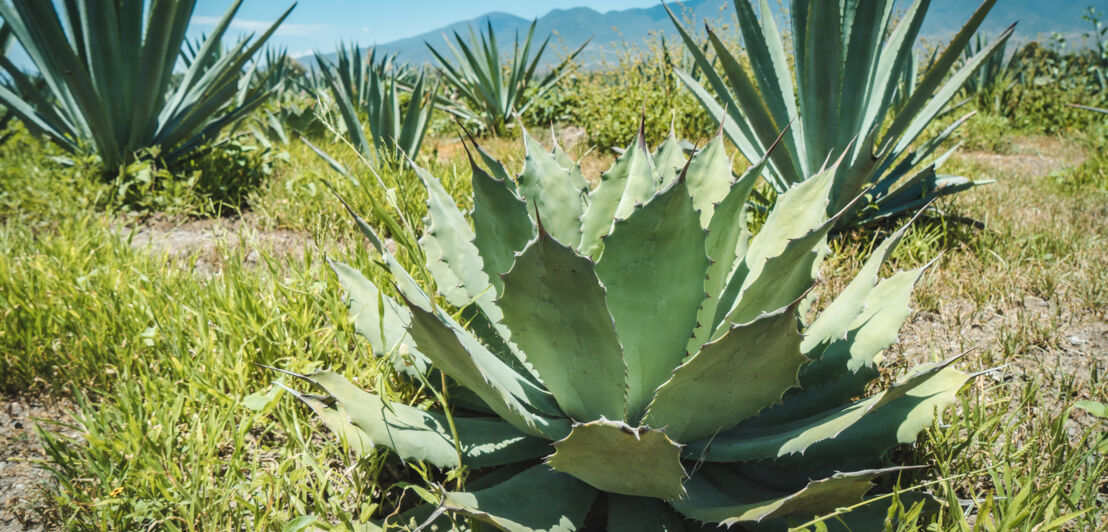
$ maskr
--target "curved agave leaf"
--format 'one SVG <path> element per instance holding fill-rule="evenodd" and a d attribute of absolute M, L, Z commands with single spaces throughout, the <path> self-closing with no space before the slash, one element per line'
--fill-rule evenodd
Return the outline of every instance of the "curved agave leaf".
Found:
<path fill-rule="evenodd" d="M 787 390 L 798 385 L 797 372 L 806 360 L 800 349 L 801 342 L 795 306 L 798 302 L 746 324 L 733 326 L 717 340 L 702 346 L 700 351 L 674 370 L 671 378 L 659 387 L 642 423 L 665 429 L 666 434 L 678 441 L 691 441 L 707 437 L 735 426 L 773 403 L 778 402 Z"/>
<path fill-rule="evenodd" d="M 949 405 L 970 376 L 948 367 L 951 361 L 919 367 L 891 388 L 880 394 L 806 418 L 781 424 L 754 428 L 739 428 L 721 433 L 714 437 L 689 444 L 682 453 L 686 458 L 716 462 L 789 458 L 810 463 L 824 460 L 832 462 L 845 456 L 875 456 L 898 444 L 914 442 L 917 435 L 931 420 L 934 409 Z"/>
<path fill-rule="evenodd" d="M 331 264 L 340 282 L 347 292 L 349 309 L 354 318 L 356 332 L 369 341 L 375 356 L 391 356 L 394 367 L 399 371 L 413 377 L 427 372 L 430 363 L 424 355 L 414 348 L 413 343 L 408 337 L 406 329 L 411 320 L 411 315 L 407 308 L 397 303 L 390 297 L 384 294 L 358 271 L 343 263 L 333 262 Z"/>
<path fill-rule="evenodd" d="M 603 238 L 610 234 L 615 220 L 627 218 L 636 204 L 644 202 L 650 198 L 657 189 L 658 184 L 649 153 L 646 148 L 641 124 L 640 132 L 635 141 L 616 161 L 612 168 L 602 174 L 600 184 L 588 196 L 588 206 L 581 217 L 579 243 L 578 247 L 583 255 L 595 258 L 599 257 L 603 249 Z"/>
<path fill-rule="evenodd" d="M 801 350 L 810 357 L 818 358 L 822 352 L 831 342 L 845 337 L 848 328 L 855 318 L 863 312 L 867 298 L 878 282 L 880 268 L 895 249 L 914 219 L 883 240 L 873 252 L 853 279 L 805 330 L 805 337 Z"/>
<path fill-rule="evenodd" d="M 613 318 L 627 365 L 628 379 L 627 419 L 636 423 L 655 391 L 684 357 L 686 344 L 696 325 L 696 313 L 704 299 L 703 282 L 709 263 L 705 250 L 706 233 L 699 223 L 699 216 L 693 208 L 686 181 L 679 178 L 675 183 L 635 210 L 627 219 L 617 221 L 611 234 L 606 240 L 602 258 L 597 264 L 596 273 L 607 290 L 607 304 Z"/>
<path fill-rule="evenodd" d="M 669 438 L 664 432 L 643 426 L 633 427 L 618 421 L 601 420 L 575 425 L 567 437 L 554 443 L 555 452 L 546 461 L 555 470 L 570 474 L 596 488 L 609 493 L 665 499 L 675 499 L 685 495 L 682 483 L 687 475 L 680 461 L 681 446 Z"/>
<path fill-rule="evenodd" d="M 760 486 L 750 484 L 732 475 L 725 479 L 713 474 L 714 470 L 707 466 L 703 471 L 693 476 L 686 484 L 689 499 L 669 502 L 677 511 L 689 518 L 729 526 L 741 522 L 757 522 L 785 516 L 800 516 L 809 517 L 858 502 L 873 487 L 872 480 L 881 475 L 901 470 L 902 468 L 879 469 L 836 474 L 828 478 L 814 481 L 798 492 L 781 496 Z"/>
<path fill-rule="evenodd" d="M 626 416 L 627 368 L 611 314 L 607 310 L 604 291 L 590 261 L 554 240 L 540 228 L 539 236 L 528 245 L 504 278 L 505 290 L 500 302 L 504 310 L 504 323 L 512 332 L 514 341 L 526 355 L 527 361 L 533 365 L 565 413 L 575 420 L 588 420 L 600 418 L 622 419 Z"/>
<path fill-rule="evenodd" d="M 500 313 L 494 302 L 495 293 L 489 290 L 490 282 L 483 269 L 483 261 L 478 249 L 474 244 L 475 236 L 467 221 L 439 180 L 420 167 L 413 164 L 413 169 L 428 191 L 426 229 L 419 242 L 426 256 L 428 270 L 435 280 L 438 291 L 450 304 L 460 308 L 475 302 L 493 322 L 499 321 Z"/>
<path fill-rule="evenodd" d="M 386 447 L 403 459 L 424 461 L 440 467 L 457 467 L 461 465 L 478 468 L 508 464 L 539 457 L 549 452 L 549 441 L 527 436 L 499 418 L 481 418 L 453 417 L 453 425 L 458 438 L 456 442 L 445 415 L 432 413 L 421 409 L 385 400 L 376 395 L 363 391 L 336 373 L 325 371 L 299 377 L 325 390 L 334 401 L 333 407 L 311 396 L 295 395 L 322 415 L 331 430 L 346 437 L 358 454 L 365 454 L 375 445 Z"/>
<path fill-rule="evenodd" d="M 587 184 L 576 169 L 563 167 L 554 155 L 548 152 L 524 130 L 523 135 L 526 151 L 523 171 L 518 178 L 519 193 L 527 202 L 529 212 L 536 212 L 539 219 L 554 238 L 566 244 L 575 243 L 579 238 L 581 227 L 581 217 L 584 212 L 584 198 L 587 191 Z"/>
<path fill-rule="evenodd" d="M 503 294 L 504 286 L 501 276 L 509 271 L 515 259 L 515 254 L 522 251 L 535 235 L 535 227 L 528 214 L 526 202 L 516 194 L 510 180 L 496 178 L 484 171 L 470 156 L 474 207 L 471 217 L 474 225 L 474 243 L 482 260 L 483 269 L 496 290 L 497 295 Z"/>
<path fill-rule="evenodd" d="M 810 384 L 827 381 L 849 372 L 857 372 L 864 366 L 871 366 L 881 351 L 896 342 L 897 332 L 910 314 L 908 303 L 911 291 L 923 272 L 924 267 L 915 270 L 900 272 L 878 283 L 866 297 L 863 311 L 856 316 L 842 336 L 831 343 L 821 352 L 812 352 L 819 360 L 807 366 L 802 374 L 801 382 Z"/>
<path fill-rule="evenodd" d="M 810 288 L 817 272 L 826 237 L 836 220 L 828 220 L 824 213 L 824 207 L 834 174 L 833 168 L 793 187 L 779 197 L 775 208 L 767 218 L 763 228 L 752 238 L 741 263 L 732 272 L 720 297 L 712 323 L 712 339 L 718 338 L 726 329 L 721 326 L 725 323 L 736 324 L 747 322 L 766 312 L 771 312 L 791 303 Z"/>
<path fill-rule="evenodd" d="M 471 390 L 501 417 L 526 434 L 557 440 L 569 431 L 569 423 L 562 419 L 551 419 L 535 413 L 536 411 L 555 416 L 558 410 L 548 392 L 538 387 L 500 360 L 463 329 L 439 311 L 423 309 L 408 302 L 413 316 L 408 331 L 418 347 L 434 365 L 463 386 Z"/>

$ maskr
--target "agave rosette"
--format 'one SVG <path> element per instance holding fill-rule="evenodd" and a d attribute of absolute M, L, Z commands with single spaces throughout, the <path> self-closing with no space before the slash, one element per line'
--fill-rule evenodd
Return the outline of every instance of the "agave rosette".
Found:
<path fill-rule="evenodd" d="M 439 370 L 450 379 L 451 411 L 416 409 L 363 390 L 330 370 L 303 377 L 327 393 L 320 396 L 296 394 L 359 453 L 385 446 L 404 460 L 418 460 L 444 468 L 469 467 L 469 491 L 443 492 L 438 513 L 431 504 L 390 519 L 388 525 L 460 526 L 472 518 L 509 530 L 574 530 L 589 525 L 615 530 L 671 530 L 738 523 L 775 529 L 862 500 L 876 476 L 892 471 L 881 458 L 890 447 L 912 442 L 938 409 L 950 403 L 968 377 L 945 362 L 918 367 L 881 393 L 860 399 L 909 312 L 907 299 L 923 268 L 879 278 L 878 269 L 903 235 L 903 228 L 880 244 L 854 279 L 810 322 L 801 310 L 816 279 L 827 235 L 838 219 L 825 215 L 834 166 L 782 193 L 757 234 L 747 228 L 747 198 L 766 163 L 765 158 L 736 178 L 720 134 L 687 160 L 672 134 L 654 153 L 648 152 L 641 133 L 591 192 L 577 165 L 557 146 L 549 152 L 527 135 L 524 171 L 513 181 L 503 165 L 476 147 L 482 165 L 472 161 L 474 209 L 468 218 L 434 176 L 416 167 L 429 195 L 425 233 L 420 242 L 439 297 L 421 288 L 362 219 L 354 217 L 389 271 L 400 297 L 391 298 L 349 265 L 334 263 L 359 331 L 378 356 L 394 357 L 398 369 L 411 373 Z M 464 326 L 447 307 L 460 308 Z"/>
<path fill-rule="evenodd" d="M 916 84 L 914 49 L 931 0 L 913 0 L 898 17 L 892 0 L 857 1 L 791 0 L 789 12 L 792 46 L 787 46 L 767 0 L 734 0 L 734 6 L 746 55 L 741 59 L 712 28 L 705 29 L 722 75 L 672 11 L 669 15 L 700 70 L 703 81 L 677 68 L 675 73 L 749 160 L 758 159 L 783 128 L 793 124 L 767 165 L 765 178 L 778 193 L 818 173 L 831 154 L 846 151 L 831 189 L 830 213 L 837 213 L 864 191 L 868 201 L 842 216 L 839 227 L 880 221 L 920 210 L 938 198 L 992 182 L 939 173 L 941 166 L 954 149 L 938 152 L 954 131 L 973 115 L 968 113 L 937 134 L 927 136 L 928 126 L 949 109 L 949 102 L 984 63 L 997 55 L 1014 30 L 1014 24 L 959 64 L 959 59 L 996 0 L 985 0 L 940 53 L 936 54 Z"/>

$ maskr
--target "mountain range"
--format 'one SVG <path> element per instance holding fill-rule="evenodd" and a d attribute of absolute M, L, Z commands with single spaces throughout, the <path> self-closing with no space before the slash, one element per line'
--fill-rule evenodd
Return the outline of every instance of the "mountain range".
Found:
<path fill-rule="evenodd" d="M 537 19 L 536 36 L 554 35 L 551 41 L 553 48 L 563 54 L 591 38 L 590 43 L 578 58 L 585 65 L 595 66 L 618 58 L 618 54 L 630 46 L 641 45 L 652 35 L 662 34 L 671 42 L 680 42 L 662 3 L 650 7 L 600 12 L 588 7 L 553 10 Z M 986 35 L 996 35 L 1013 22 L 1018 22 L 1014 41 L 1044 40 L 1056 32 L 1066 36 L 1071 46 L 1082 46 L 1081 35 L 1093 26 L 1082 18 L 1091 0 L 999 0 L 981 26 Z M 449 55 L 443 37 L 456 32 L 468 38 L 468 27 L 491 25 L 503 50 L 510 47 L 516 34 L 522 39 L 532 21 L 504 12 L 491 12 L 473 19 L 461 21 L 411 37 L 376 45 L 379 51 L 397 54 L 401 60 L 418 64 L 433 62 L 433 58 L 424 43 L 429 43 Z M 956 32 L 978 6 L 978 2 L 970 0 L 933 0 L 925 19 L 920 37 L 930 40 L 946 40 Z M 731 0 L 688 0 L 683 2 L 669 2 L 670 7 L 681 17 L 697 24 L 707 23 L 716 29 L 724 25 L 734 28 L 734 8 Z M 782 23 L 782 1 L 770 2 Z M 547 54 L 546 62 L 558 61 L 559 53 Z M 908 1 L 901 0 L 896 8 L 907 7 Z"/>

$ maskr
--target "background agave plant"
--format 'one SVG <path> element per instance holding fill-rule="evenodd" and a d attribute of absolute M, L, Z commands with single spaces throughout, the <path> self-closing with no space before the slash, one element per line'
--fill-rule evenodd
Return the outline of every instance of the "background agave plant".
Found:
<path fill-rule="evenodd" d="M 415 167 L 429 194 L 426 230 L 419 243 L 440 296 L 466 318 L 468 328 L 405 270 L 367 223 L 353 216 L 379 254 L 401 296 L 394 300 L 349 265 L 332 264 L 348 295 L 357 328 L 377 353 L 418 378 L 432 367 L 451 380 L 438 397 L 454 406 L 429 410 L 393 403 L 327 370 L 302 377 L 326 392 L 323 396 L 296 394 L 354 449 L 366 453 L 376 445 L 391 449 L 402 459 L 470 469 L 469 491 L 443 492 L 438 514 L 430 504 L 390 520 L 391 525 L 467 516 L 510 530 L 573 530 L 590 524 L 613 530 L 679 530 L 696 522 L 757 524 L 775 529 L 861 500 L 877 476 L 898 468 L 881 468 L 883 452 L 898 444 L 912 442 L 937 409 L 951 402 L 968 377 L 945 362 L 919 367 L 881 393 L 857 401 L 908 313 L 908 297 L 923 268 L 879 279 L 878 270 L 904 232 L 884 240 L 856 277 L 813 321 L 800 309 L 813 285 L 828 233 L 840 218 L 824 215 L 835 166 L 785 191 L 755 236 L 746 226 L 747 198 L 767 159 L 735 178 L 720 134 L 687 161 L 672 134 L 653 154 L 647 152 L 641 129 L 638 137 L 590 193 L 578 166 L 557 145 L 550 153 L 527 135 L 524 171 L 513 181 L 503 165 L 475 147 L 487 170 L 474 161 L 472 226 L 436 178 Z"/>
<path fill-rule="evenodd" d="M 442 75 L 455 91 L 458 104 L 450 107 L 452 113 L 493 133 L 499 133 L 515 114 L 520 114 L 568 73 L 567 67 L 589 42 L 583 43 L 541 78 L 534 77 L 550 40 L 549 34 L 532 56 L 531 51 L 536 21 L 533 21 L 521 46 L 517 33 L 513 48 L 513 55 L 506 65 L 490 22 L 486 30 L 479 35 L 470 27 L 470 38 L 468 43 L 455 32 L 453 45 L 446 41 L 455 60 L 451 62 L 430 44 L 425 43 L 439 64 Z"/>
<path fill-rule="evenodd" d="M 320 71 L 335 100 L 344 124 L 356 148 L 365 156 L 392 159 L 401 153 L 414 158 L 419 150 L 429 125 L 429 119 L 434 109 L 438 88 L 437 83 L 428 88 L 425 73 L 417 74 L 406 66 L 396 64 L 392 56 L 383 56 L 378 60 L 373 50 L 365 60 L 356 45 L 349 50 L 340 47 L 337 54 L 337 66 L 330 65 L 323 57 L 317 54 L 316 59 Z M 405 109 L 401 104 L 401 90 L 411 91 Z M 368 128 L 364 128 L 361 117 L 366 116 Z"/>
<path fill-rule="evenodd" d="M 751 1 L 735 0 L 735 7 L 750 66 L 750 73 L 710 27 L 707 35 L 721 64 L 723 76 L 710 67 L 710 62 L 671 10 L 670 16 L 707 79 L 705 85 L 679 69 L 677 73 L 748 160 L 756 160 L 790 122 L 795 122 L 783 139 L 784 148 L 771 155 L 765 177 L 778 193 L 816 173 L 834 153 L 848 151 L 834 178 L 828 212 L 838 212 L 866 189 L 870 201 L 844 216 L 841 225 L 879 220 L 921 208 L 939 196 L 961 191 L 983 182 L 935 173 L 945 155 L 930 164 L 923 164 L 968 116 L 918 145 L 917 139 L 978 67 L 1007 41 L 1014 28 L 1009 28 L 951 75 L 951 70 L 996 0 L 985 0 L 962 29 L 951 40 L 900 106 L 894 106 L 898 85 L 906 68 L 915 68 L 911 55 L 930 1 L 915 0 L 893 26 L 893 0 L 867 2 L 794 0 L 791 4 L 792 52 L 796 84 L 786 56 L 786 48 L 767 1 L 760 0 L 760 20 Z"/>
<path fill-rule="evenodd" d="M 256 40 L 248 38 L 223 51 L 221 41 L 242 1 L 235 1 L 194 54 L 180 81 L 174 79 L 174 69 L 181 56 L 185 33 L 195 5 L 194 0 L 153 0 L 149 2 L 119 2 L 115 0 L 76 0 L 62 3 L 64 16 L 59 16 L 55 3 L 36 0 L 0 1 L 0 14 L 45 80 L 46 91 L 27 90 L 34 81 L 5 58 L 0 64 L 20 91 L 0 86 L 0 102 L 10 109 L 31 129 L 42 133 L 70 153 L 98 155 L 106 171 L 113 171 L 128 163 L 139 149 L 158 147 L 167 163 L 182 158 L 249 113 L 267 97 L 268 92 L 254 91 L 234 105 L 245 66 L 292 10 L 291 6 Z"/>
<path fill-rule="evenodd" d="M 1020 67 L 1017 63 L 1017 56 L 1006 58 L 1006 43 L 999 46 L 994 54 L 990 55 L 974 74 L 968 78 L 963 88 L 963 94 L 968 97 L 977 99 L 978 108 L 988 110 L 995 115 L 1003 112 L 1005 97 L 1019 81 L 1018 74 Z M 967 62 L 971 60 L 988 46 L 988 39 L 979 33 L 963 52 L 963 61 Z"/>

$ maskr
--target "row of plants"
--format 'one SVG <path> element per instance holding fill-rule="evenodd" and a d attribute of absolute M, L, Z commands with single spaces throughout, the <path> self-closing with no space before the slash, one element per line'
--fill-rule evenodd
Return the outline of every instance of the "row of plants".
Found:
<path fill-rule="evenodd" d="M 1104 29 L 1093 7 L 1086 16 L 1094 28 L 1095 50 L 1071 54 L 1030 44 L 1004 59 L 1010 29 L 990 42 L 974 33 L 992 4 L 986 1 L 945 49 L 921 67 L 915 45 L 927 2 L 916 4 L 895 22 L 885 3 L 862 6 L 858 20 L 797 9 L 789 32 L 777 28 L 768 7 L 736 2 L 742 48 L 711 30 L 693 34 L 671 13 L 685 47 L 676 51 L 664 41 L 644 56 L 627 56 L 600 72 L 583 70 L 572 62 L 589 43 L 583 43 L 538 75 L 551 38 L 537 42 L 533 23 L 521 40 L 517 34 L 511 57 L 505 56 L 490 25 L 466 39 L 455 33 L 447 55 L 428 43 L 440 68 L 433 73 L 355 47 L 338 49 L 334 63 L 317 54 L 316 68 L 306 69 L 279 51 L 259 52 L 288 10 L 262 36 L 225 47 L 221 41 L 241 2 L 235 2 L 209 36 L 191 43 L 183 37 L 193 3 L 161 2 L 149 6 L 150 25 L 127 23 L 145 16 L 141 6 L 118 12 L 109 0 L 98 12 L 104 19 L 81 18 L 73 5 L 63 18 L 51 5 L 21 1 L 6 7 L 0 41 L 22 43 L 42 75 L 28 75 L 4 59 L 5 82 L 0 88 L 5 124 L 18 115 L 26 126 L 78 156 L 94 155 L 108 177 L 123 173 L 133 160 L 155 160 L 170 170 L 236 137 L 247 123 L 261 144 L 286 144 L 300 135 L 317 141 L 328 133 L 316 116 L 331 111 L 342 119 L 336 133 L 348 135 L 363 155 L 378 161 L 417 158 L 427 132 L 452 129 L 451 120 L 435 119 L 436 108 L 480 134 L 506 134 L 516 115 L 543 126 L 556 121 L 583 126 L 589 142 L 601 150 L 621 147 L 623 132 L 634 125 L 633 114 L 619 111 L 637 107 L 667 110 L 648 115 L 650 133 L 666 131 L 665 123 L 693 139 L 708 139 L 718 125 L 749 162 L 788 129 L 766 172 L 776 194 L 820 168 L 834 149 L 841 150 L 854 138 L 848 164 L 841 167 L 832 211 L 866 189 L 868 201 L 842 220 L 843 227 L 908 214 L 937 198 L 981 184 L 971 178 L 940 173 L 947 151 L 938 151 L 969 115 L 936 132 L 926 127 L 965 103 L 963 95 L 978 99 L 976 107 L 1008 123 L 1076 116 L 1062 103 L 1100 104 Z M 150 42 L 148 50 L 130 44 L 147 42 L 142 32 L 163 23 L 172 28 L 165 43 Z M 842 42 L 834 47 L 786 46 L 786 41 L 818 42 L 837 34 Z M 818 95 L 830 90 L 844 100 L 862 97 L 864 105 L 845 105 Z M 135 65 L 154 67 L 159 84 L 137 86 L 152 73 Z M 861 54 L 877 42 L 886 44 L 882 54 Z M 110 90 L 104 85 L 127 79 L 127 90 Z M 836 72 L 811 70 L 825 64 L 842 64 Z M 172 75 L 179 54 L 188 70 Z M 1059 89 L 1083 101 L 1064 102 Z M 83 75 L 65 77 L 66 68 L 79 68 Z M 623 77 L 634 79 L 638 89 L 622 82 Z M 816 107 L 835 111 L 801 112 Z M 840 60 L 824 62 L 829 53 Z"/>

